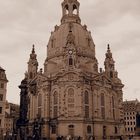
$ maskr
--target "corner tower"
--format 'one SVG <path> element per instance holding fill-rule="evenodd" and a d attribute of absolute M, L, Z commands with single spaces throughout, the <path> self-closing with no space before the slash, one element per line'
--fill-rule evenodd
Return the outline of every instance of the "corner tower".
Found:
<path fill-rule="evenodd" d="M 37 56 L 35 52 L 35 46 L 33 45 L 32 49 L 28 63 L 28 77 L 30 80 L 34 78 L 35 78 L 35 77 L 37 74 L 38 69 L 38 65 Z"/>
<path fill-rule="evenodd" d="M 108 46 L 105 60 L 104 64 L 105 66 L 105 71 L 106 75 L 110 78 L 114 78 L 115 72 L 115 61 L 113 59 L 112 54 L 110 49 L 110 45 L 108 43 Z"/>

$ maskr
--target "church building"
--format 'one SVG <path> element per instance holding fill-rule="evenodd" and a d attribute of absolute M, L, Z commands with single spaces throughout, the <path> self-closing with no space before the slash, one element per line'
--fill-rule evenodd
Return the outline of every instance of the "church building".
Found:
<path fill-rule="evenodd" d="M 33 135 L 34 131 L 34 126 L 32 125 L 37 120 L 41 120 L 41 137 L 55 139 L 60 136 L 64 138 L 71 137 L 87 140 L 94 137 L 96 140 L 105 139 L 117 139 L 124 133 L 123 114 L 122 101 L 123 103 L 123 94 L 122 89 L 124 86 L 118 77 L 118 73 L 115 68 L 115 64 L 109 44 L 107 47 L 107 51 L 105 55 L 104 69 L 98 69 L 98 61 L 95 54 L 95 45 L 90 32 L 87 28 L 87 26 L 81 24 L 81 20 L 79 14 L 79 9 L 80 3 L 76 0 L 64 0 L 62 3 L 62 17 L 60 26 L 55 26 L 54 30 L 51 34 L 47 47 L 47 54 L 43 69 L 38 70 L 38 62 L 34 44 L 28 63 L 28 69 L 26 75 L 28 79 L 28 95 L 29 99 L 28 110 L 28 117 L 30 125 L 29 128 L 29 135 Z"/>

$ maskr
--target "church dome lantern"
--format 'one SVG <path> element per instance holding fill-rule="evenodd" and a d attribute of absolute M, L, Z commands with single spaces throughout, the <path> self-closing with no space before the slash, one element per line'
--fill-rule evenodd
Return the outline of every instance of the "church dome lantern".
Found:
<path fill-rule="evenodd" d="M 81 21 L 79 15 L 79 9 L 80 3 L 76 0 L 64 0 L 64 2 L 62 4 L 62 11 L 63 15 L 61 21 L 62 23 L 71 22 L 72 21 L 77 23 L 81 23 Z"/>

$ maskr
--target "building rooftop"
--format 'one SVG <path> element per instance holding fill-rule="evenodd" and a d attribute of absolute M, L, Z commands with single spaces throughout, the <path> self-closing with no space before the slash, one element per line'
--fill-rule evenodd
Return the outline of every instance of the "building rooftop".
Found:
<path fill-rule="evenodd" d="M 125 104 L 132 104 L 130 103 L 134 104 L 132 103 L 136 104 L 139 103 L 139 100 L 137 99 L 133 100 L 131 100 L 127 101 L 127 100 L 122 103 Z"/>
<path fill-rule="evenodd" d="M 0 65 L 0 70 L 5 71 L 1 66 Z"/>

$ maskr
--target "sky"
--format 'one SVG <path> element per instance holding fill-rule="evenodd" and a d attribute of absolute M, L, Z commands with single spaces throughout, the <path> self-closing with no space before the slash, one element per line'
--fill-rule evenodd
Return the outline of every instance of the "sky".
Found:
<path fill-rule="evenodd" d="M 60 25 L 60 20 L 62 16 L 61 2 L 64 0 L 0 0 L 0 66 L 6 70 L 7 77 L 9 81 L 7 89 L 7 101 L 15 103 L 19 103 L 19 98 L 20 90 L 17 88 L 23 78 L 24 78 L 24 74 L 27 69 L 27 64 L 32 47 L 33 44 L 35 44 L 37 56 L 39 63 L 39 68 L 43 68 L 43 64 L 45 60 L 46 56 L 47 49 L 46 47 L 51 33 L 54 29 L 55 24 Z M 139 83 L 140 75 L 140 10 L 139 6 L 140 4 L 140 0 L 80 0 L 80 15 L 83 26 L 85 23 L 90 31 L 91 31 L 94 42 L 96 46 L 96 56 L 99 63 L 99 67 L 103 67 L 106 52 L 107 48 L 107 44 L 111 44 L 110 45 L 113 55 L 115 62 L 115 67 L 119 74 L 119 76 L 125 86 L 123 90 L 124 96 L 124 100 L 132 100 L 136 98 L 140 100 L 140 81 Z"/>

